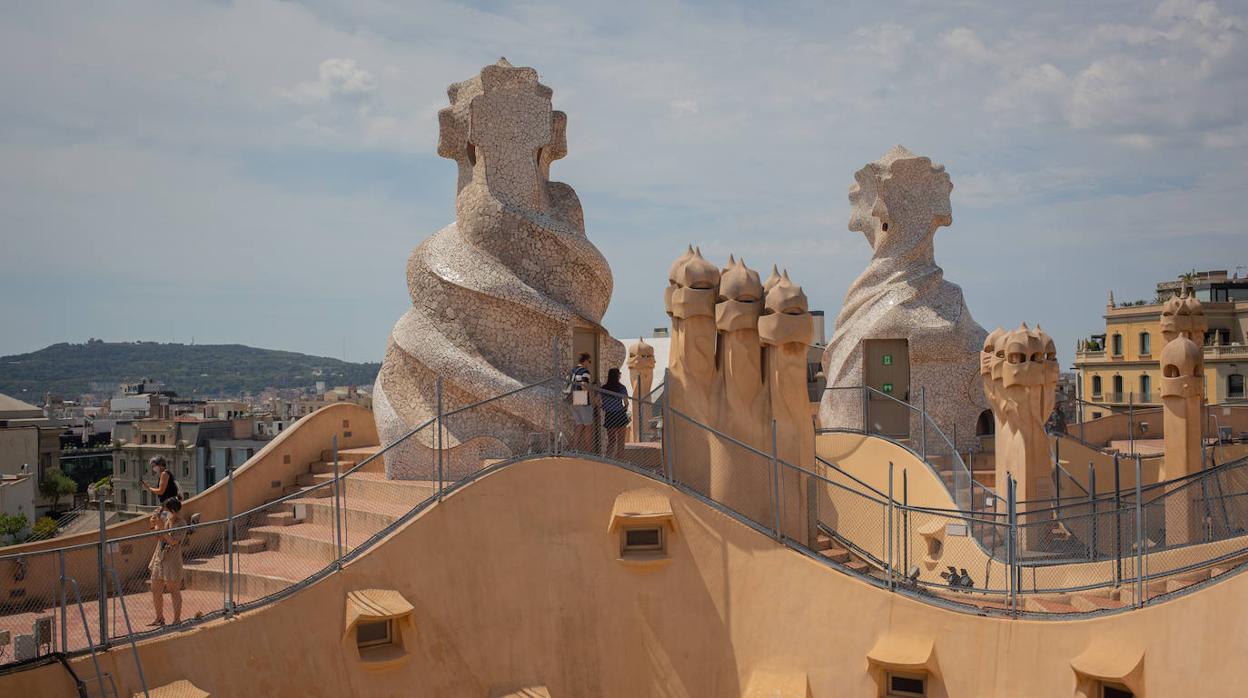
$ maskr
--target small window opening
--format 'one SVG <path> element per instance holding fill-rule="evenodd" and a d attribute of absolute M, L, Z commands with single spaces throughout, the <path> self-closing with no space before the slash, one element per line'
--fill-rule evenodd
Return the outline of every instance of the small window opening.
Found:
<path fill-rule="evenodd" d="M 1103 683 L 1101 686 L 1100 698 L 1134 698 L 1133 692 L 1119 684 L 1111 684 Z"/>
<path fill-rule="evenodd" d="M 882 225 L 882 230 L 884 231 L 888 231 L 889 227 L 888 223 L 884 222 Z"/>
<path fill-rule="evenodd" d="M 623 553 L 639 552 L 663 552 L 664 546 L 662 527 L 647 527 L 643 528 L 624 528 Z"/>
<path fill-rule="evenodd" d="M 393 620 L 374 622 L 361 622 L 356 625 L 356 633 L 357 645 L 360 649 L 393 644 Z"/>
<path fill-rule="evenodd" d="M 925 678 L 919 676 L 889 673 L 887 677 L 887 683 L 888 689 L 887 698 L 912 698 L 925 696 Z"/>
<path fill-rule="evenodd" d="M 943 548 L 943 544 L 941 540 L 933 536 L 926 539 L 928 557 L 931 558 L 937 559 L 941 556 Z"/>

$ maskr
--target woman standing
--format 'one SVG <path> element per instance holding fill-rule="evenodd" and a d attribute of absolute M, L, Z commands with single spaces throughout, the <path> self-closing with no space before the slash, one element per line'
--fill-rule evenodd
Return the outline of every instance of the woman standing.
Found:
<path fill-rule="evenodd" d="M 602 387 L 601 402 L 603 413 L 604 425 L 607 435 L 606 456 L 618 459 L 623 459 L 627 427 L 629 423 L 628 406 L 628 391 L 620 379 L 620 369 L 610 368 L 605 382 Z"/>
<path fill-rule="evenodd" d="M 163 456 L 155 456 L 149 462 L 153 474 L 159 479 L 156 486 L 147 485 L 146 481 L 141 477 L 140 485 L 155 495 L 157 503 L 161 503 L 170 498 L 178 498 L 179 492 L 178 485 L 170 472 Z"/>
<path fill-rule="evenodd" d="M 181 501 L 175 497 L 170 497 L 163 502 L 161 507 L 149 520 L 153 529 L 163 531 L 157 538 L 156 547 L 149 565 L 151 576 L 151 591 L 156 618 L 149 626 L 165 626 L 163 595 L 166 590 L 172 598 L 173 624 L 181 623 L 182 600 L 181 589 L 183 578 L 183 549 L 188 533 L 185 520 L 180 516 Z"/>

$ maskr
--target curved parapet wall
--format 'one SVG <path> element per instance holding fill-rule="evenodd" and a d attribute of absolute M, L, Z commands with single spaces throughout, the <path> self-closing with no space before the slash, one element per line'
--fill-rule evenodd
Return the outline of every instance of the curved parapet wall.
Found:
<path fill-rule="evenodd" d="M 437 379 L 441 377 L 443 408 L 452 409 L 544 380 L 570 368 L 575 328 L 587 329 L 597 335 L 600 377 L 623 362 L 624 348 L 599 326 L 611 296 L 613 281 L 607 261 L 586 237 L 581 203 L 569 185 L 549 181 L 550 163 L 566 155 L 566 114 L 552 110 L 551 89 L 539 83 L 535 69 L 513 67 L 504 60 L 447 89 L 451 105 L 439 112 L 440 130 L 438 154 L 458 162 L 456 222 L 427 238 L 410 255 L 406 279 L 413 307 L 394 326 L 374 392 L 374 407 L 384 445 L 392 444 L 437 413 Z M 546 400 L 531 394 L 522 399 L 501 400 L 445 424 L 444 466 L 452 477 L 479 466 L 481 459 L 520 449 L 528 433 L 545 430 Z M 429 479 L 433 429 L 416 435 L 386 458 L 388 477 Z M 553 384 L 540 390 L 546 398 L 557 398 L 558 387 Z"/>
<path fill-rule="evenodd" d="M 308 472 L 310 463 L 320 460 L 336 435 L 340 450 L 377 445 L 377 435 L 371 411 L 347 402 L 324 407 L 296 421 L 237 469 L 233 479 L 233 511 L 237 514 L 282 496 L 284 488 L 295 485 L 298 476 Z M 6 599 L 15 599 L 19 606 L 42 601 L 52 603 L 57 586 L 54 582 L 63 572 L 75 577 L 84 585 L 84 594 L 89 596 L 96 573 L 95 552 L 83 548 L 72 556 L 67 555 L 66 569 L 58 569 L 57 554 L 40 552 L 75 546 L 91 546 L 99 541 L 98 530 L 38 542 L 0 548 L 0 586 Z M 227 481 L 223 479 L 203 492 L 185 501 L 182 512 L 187 519 L 198 513 L 204 523 L 225 519 L 229 510 Z M 128 553 L 125 546 L 109 560 L 123 578 L 144 571 L 150 558 L 151 540 L 146 540 Z M 142 516 L 106 527 L 106 537 L 111 540 L 148 533 L 150 529 L 148 517 Z M 22 574 L 11 574 L 18 568 Z"/>
<path fill-rule="evenodd" d="M 378 445 L 377 433 L 372 414 L 368 409 L 351 403 L 335 403 L 322 408 L 300 419 L 273 439 L 234 471 L 234 511 L 239 512 L 258 506 L 282 494 L 282 489 L 295 484 L 296 476 L 307 472 L 309 463 L 320 460 L 322 452 L 330 448 L 333 437 L 337 436 L 340 450 Z M 212 486 L 184 502 L 182 512 L 185 519 L 199 513 L 203 521 L 223 519 L 227 513 L 227 481 L 223 478 Z M 0 547 L 0 555 L 34 552 L 99 541 L 98 529 L 85 533 L 58 537 L 32 543 Z M 145 516 L 110 525 L 106 529 L 108 539 L 149 532 L 149 524 Z"/>
<path fill-rule="evenodd" d="M 137 646 L 149 687 L 184 679 L 215 695 L 507 695 L 519 688 L 542 686 L 552 695 L 628 695 L 713 696 L 747 695 L 763 685 L 804 685 L 811 696 L 878 695 L 882 670 L 925 675 L 928 696 L 1091 696 L 1098 680 L 1121 682 L 1140 696 L 1196 695 L 1202 686 L 1237 685 L 1242 658 L 1248 654 L 1248 631 L 1239 620 L 1248 609 L 1248 575 L 1237 575 L 1193 594 L 1134 612 L 1069 622 L 1012 621 L 953 612 L 880 588 L 802 556 L 679 491 L 611 465 L 571 459 L 545 459 L 516 464 L 489 475 L 425 511 L 367 554 L 310 587 L 261 610 Z M 621 559 L 618 535 L 607 525 L 621 494 L 656 487 L 666 496 L 673 524 L 662 564 L 637 566 Z M 342 619 L 351 617 L 353 599 L 378 589 L 401 602 L 403 644 L 382 662 L 368 663 L 351 646 Z M 0 695 L 72 695 L 67 671 L 53 665 L 0 678 Z M 123 694 L 140 690 L 129 647 L 101 655 L 101 668 L 115 677 Z M 94 676 L 89 656 L 73 661 L 79 676 Z M 501 521 L 525 521 L 525 526 L 499 526 Z"/>

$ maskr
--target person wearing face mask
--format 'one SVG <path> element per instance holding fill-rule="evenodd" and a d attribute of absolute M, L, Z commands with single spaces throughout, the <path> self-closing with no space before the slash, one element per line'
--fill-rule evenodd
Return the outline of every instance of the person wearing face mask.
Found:
<path fill-rule="evenodd" d="M 149 463 L 153 474 L 159 480 L 155 486 L 148 485 L 144 479 L 140 479 L 140 484 L 156 496 L 156 500 L 161 503 L 171 498 L 178 498 L 179 494 L 178 486 L 169 469 L 163 456 L 154 456 Z"/>

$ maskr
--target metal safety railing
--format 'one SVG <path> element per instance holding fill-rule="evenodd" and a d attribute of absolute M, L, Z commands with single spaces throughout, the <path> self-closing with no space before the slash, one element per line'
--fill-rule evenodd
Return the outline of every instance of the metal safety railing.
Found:
<path fill-rule="evenodd" d="M 653 396 L 668 394 L 661 387 L 640 398 L 625 391 L 589 386 L 584 400 L 567 394 L 563 376 L 525 385 L 472 404 L 450 407 L 438 399 L 432 416 L 364 458 L 330 443 L 331 459 L 316 464 L 290 493 L 245 511 L 235 511 L 232 470 L 226 477 L 226 517 L 211 521 L 190 520 L 170 529 L 109 538 L 103 524 L 97 541 L 32 552 L 0 554 L 0 629 L 19 635 L 55 628 L 40 655 L 91 653 L 273 603 L 338 570 L 422 512 L 481 477 L 526 458 L 572 455 L 608 463 L 669 484 L 792 548 L 884 588 L 954 608 L 1013 617 L 1075 613 L 1075 609 L 1044 596 L 1101 590 L 1114 596 L 1113 603 L 1096 601 L 1078 612 L 1113 612 L 1208 583 L 1208 568 L 1248 560 L 1248 459 L 1217 465 L 1179 480 L 1143 486 L 1138 458 L 1132 487 L 1097 485 L 1050 501 L 1016 502 L 1012 478 L 990 507 L 974 507 L 974 486 L 953 442 L 934 423 L 923 427 L 916 452 L 954 494 L 955 507 L 941 509 L 910 504 L 909 483 L 916 474 L 882 461 L 873 484 L 812 452 L 789 456 L 774 421 L 749 433 L 728 434 Z M 179 588 L 180 618 L 166 605 L 166 626 L 145 624 L 158 613 L 149 603 L 150 562 L 162 536 L 176 536 L 185 585 Z M 938 467 L 929 458 L 942 451 L 949 457 Z M 105 496 L 97 500 L 102 525 Z M 11 660 L 31 661 L 30 652 Z M 928 421 L 921 399 L 918 415 Z"/>

